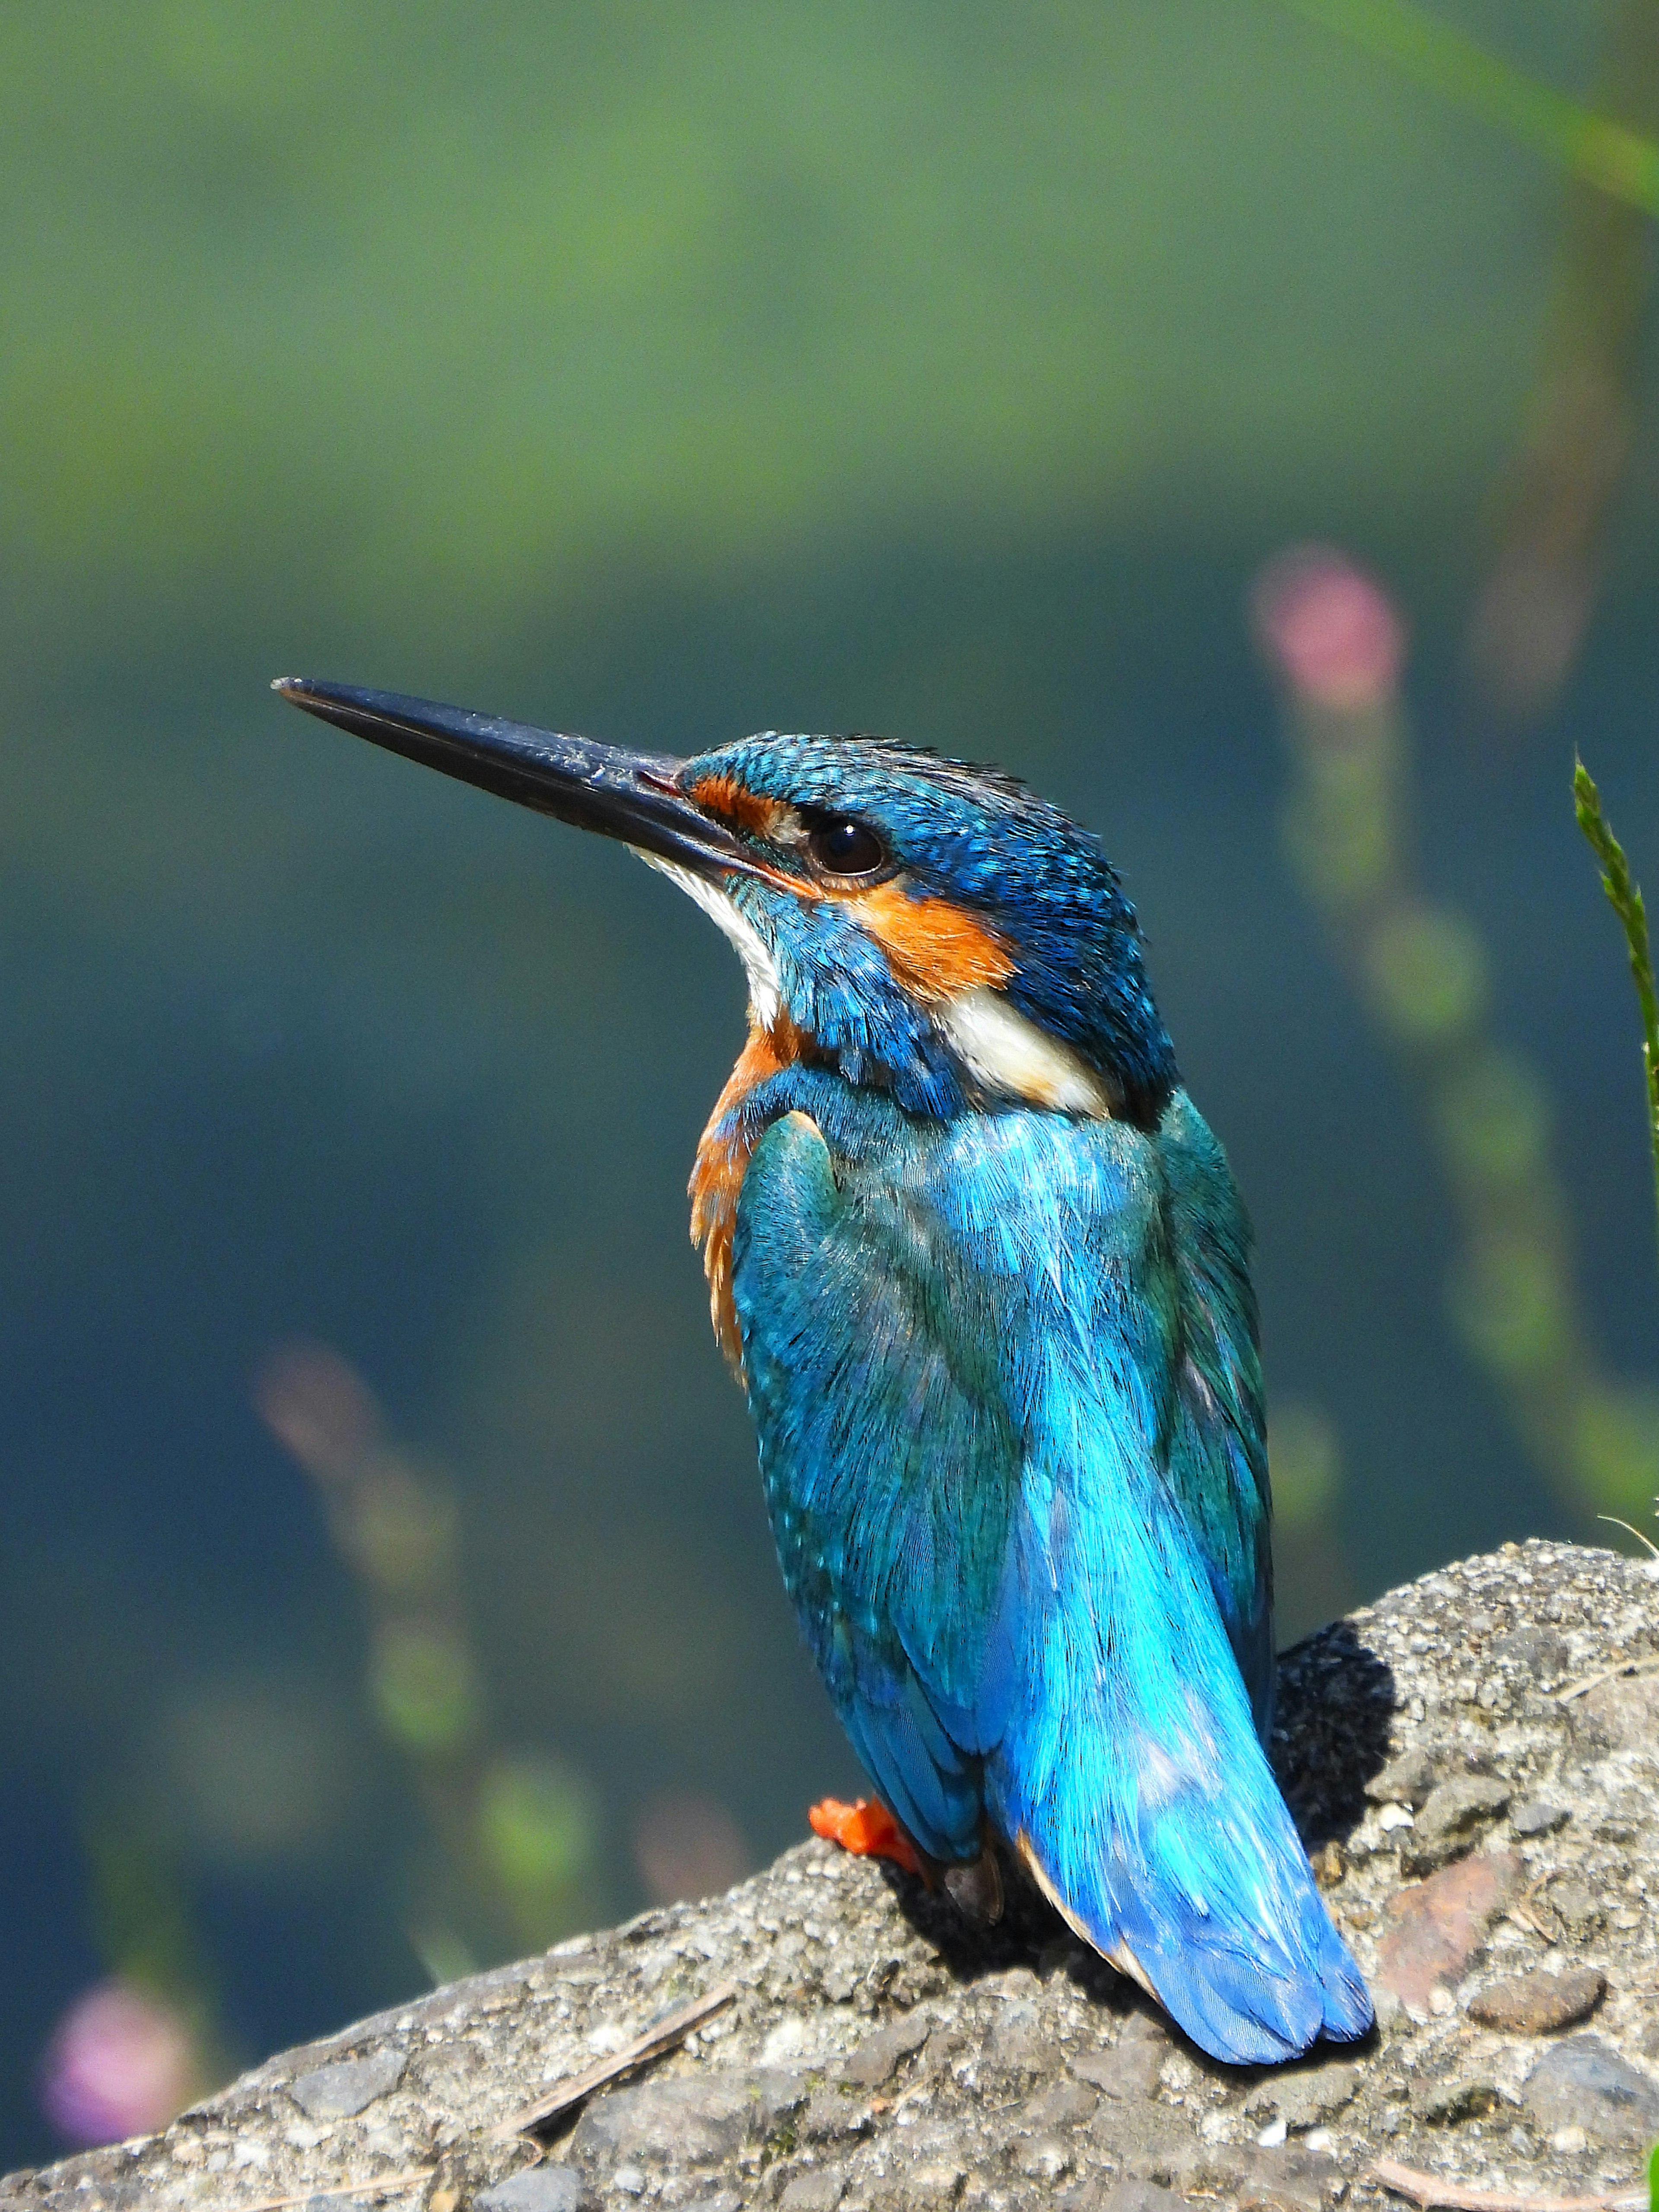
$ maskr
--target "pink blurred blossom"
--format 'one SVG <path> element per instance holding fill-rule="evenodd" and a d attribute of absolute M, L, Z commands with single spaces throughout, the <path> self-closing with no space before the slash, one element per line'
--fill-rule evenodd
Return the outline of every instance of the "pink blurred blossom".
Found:
<path fill-rule="evenodd" d="M 1259 574 L 1251 597 L 1256 633 L 1269 659 L 1299 698 L 1335 713 L 1352 713 L 1378 704 L 1390 696 L 1397 685 L 1406 648 L 1406 627 L 1384 589 L 1336 548 L 1313 544 L 1291 549 L 1269 562 Z"/>
<path fill-rule="evenodd" d="M 94 1986 L 74 2002 L 59 2022 L 46 2051 L 41 2077 L 41 2105 L 56 2128 L 76 2146 L 91 2146 L 153 2131 L 169 2122 L 187 2101 L 194 2083 L 197 2058 L 191 2033 L 178 2013 L 164 2002 L 117 1980 Z"/>

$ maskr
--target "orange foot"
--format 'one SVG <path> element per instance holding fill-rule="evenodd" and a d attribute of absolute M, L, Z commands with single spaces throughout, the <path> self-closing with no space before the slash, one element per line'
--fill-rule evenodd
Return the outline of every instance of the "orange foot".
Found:
<path fill-rule="evenodd" d="M 860 1800 L 851 1804 L 828 1797 L 809 1808 L 809 1820 L 814 1832 L 855 1856 L 872 1856 L 889 1860 L 914 1875 L 926 1875 L 923 1864 L 915 1845 L 888 1809 L 878 1801 Z"/>

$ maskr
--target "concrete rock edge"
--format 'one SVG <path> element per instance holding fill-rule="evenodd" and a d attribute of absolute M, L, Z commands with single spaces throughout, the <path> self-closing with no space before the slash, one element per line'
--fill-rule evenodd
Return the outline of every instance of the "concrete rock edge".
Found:
<path fill-rule="evenodd" d="M 1476 2186 L 1591 2194 L 1635 2185 L 1643 2146 L 1659 2129 L 1659 1583 L 1644 1565 L 1599 1550 L 1531 1542 L 1437 1571 L 1335 1623 L 1282 1657 L 1276 1760 L 1332 1907 L 1373 1984 L 1382 2025 L 1369 2044 L 1276 2071 L 1225 2069 L 1199 2054 L 1024 1892 L 991 1938 L 973 1939 L 913 1881 L 808 1842 L 723 1897 L 668 1909 L 445 1988 L 264 2063 L 154 2137 L 0 2180 L 0 2212 L 122 2212 L 149 2206 L 236 2212 L 287 2196 L 303 2203 L 404 2172 L 422 2176 L 382 2201 L 452 2212 L 537 2169 L 526 2203 L 858 2212 L 940 2206 L 1119 2212 L 1183 2191 L 1219 2207 L 1310 2212 L 1335 2201 L 1383 2203 L 1366 2176 L 1380 2154 Z M 599 2097 L 547 2143 L 488 2141 L 501 2118 L 667 2009 L 728 1978 L 738 1999 L 681 2050 Z M 1606 1978 L 1592 2009 L 1513 1997 L 1516 1982 L 1582 1968 Z M 1516 2021 L 1569 2021 L 1535 2033 L 1486 2026 L 1469 2004 L 1501 1979 Z"/>

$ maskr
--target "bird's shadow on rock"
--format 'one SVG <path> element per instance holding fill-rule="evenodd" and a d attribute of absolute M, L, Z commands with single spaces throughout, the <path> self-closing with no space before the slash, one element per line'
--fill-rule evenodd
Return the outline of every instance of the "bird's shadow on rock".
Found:
<path fill-rule="evenodd" d="M 1353 1623 L 1339 1620 L 1279 1656 L 1272 1762 L 1305 1847 L 1311 1852 L 1350 1833 L 1365 1810 L 1364 1784 L 1387 1763 L 1396 1693 L 1392 1670 L 1362 1640 Z M 972 1927 L 943 1893 L 930 1892 L 922 1881 L 885 1863 L 882 1870 L 901 1911 L 959 1984 L 1024 1966 L 1043 1978 L 1061 1970 L 1103 2008 L 1120 2016 L 1142 2011 L 1160 2023 L 1206 2068 L 1215 2065 L 1175 2029 L 1141 1990 L 1074 1935 L 1012 1851 L 997 1846 L 1006 1897 L 1002 1917 L 990 1929 Z"/>

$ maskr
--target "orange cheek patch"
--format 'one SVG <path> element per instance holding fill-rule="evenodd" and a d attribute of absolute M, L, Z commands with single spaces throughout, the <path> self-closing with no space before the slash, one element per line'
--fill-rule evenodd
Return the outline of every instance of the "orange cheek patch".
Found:
<path fill-rule="evenodd" d="M 753 793 L 729 774 L 705 776 L 689 787 L 688 795 L 701 807 L 744 828 L 757 836 L 773 841 L 793 822 L 793 810 L 783 802 Z"/>
<path fill-rule="evenodd" d="M 909 894 L 898 879 L 890 879 L 868 891 L 843 894 L 846 904 L 869 934 L 884 948 L 896 981 L 921 998 L 948 1000 L 975 988 L 998 988 L 1014 973 L 1015 963 L 1002 939 L 981 921 L 943 898 Z"/>

